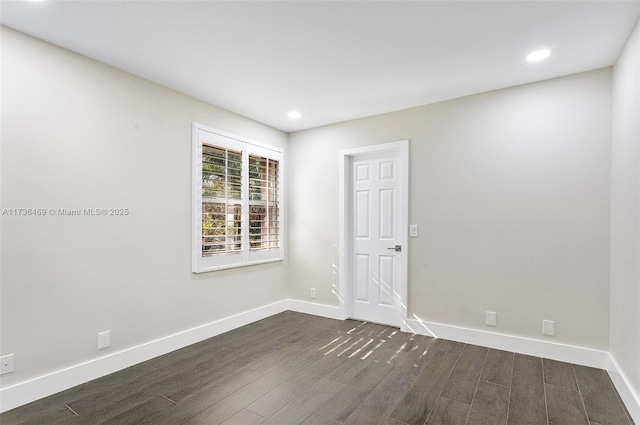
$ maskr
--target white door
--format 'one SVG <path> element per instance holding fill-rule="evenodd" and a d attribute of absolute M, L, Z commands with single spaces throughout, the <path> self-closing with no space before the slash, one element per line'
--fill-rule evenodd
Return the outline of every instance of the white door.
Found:
<path fill-rule="evenodd" d="M 402 295 L 401 286 L 406 288 L 406 272 L 404 268 L 406 252 L 403 242 L 402 207 L 402 162 L 398 151 L 388 151 L 379 153 L 357 155 L 351 157 L 350 178 L 350 221 L 349 283 L 348 288 L 349 292 L 350 316 L 357 319 L 395 326 L 402 327 L 401 319 Z"/>

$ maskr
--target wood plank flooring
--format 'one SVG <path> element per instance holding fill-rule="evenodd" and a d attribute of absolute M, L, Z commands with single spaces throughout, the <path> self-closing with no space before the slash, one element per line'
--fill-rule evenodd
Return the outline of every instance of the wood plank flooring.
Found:
<path fill-rule="evenodd" d="M 633 425 L 606 373 L 602 370 L 445 340 L 403 333 L 394 328 L 351 320 L 339 321 L 291 312 L 285 312 L 18 408 L 0 415 L 0 424 L 75 424 L 266 425 L 313 424 L 336 425 Z"/>

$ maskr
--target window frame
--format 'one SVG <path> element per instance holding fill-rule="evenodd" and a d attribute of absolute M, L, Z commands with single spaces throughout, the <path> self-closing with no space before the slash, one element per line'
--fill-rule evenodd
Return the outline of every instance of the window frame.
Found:
<path fill-rule="evenodd" d="M 201 273 L 280 261 L 284 261 L 284 204 L 283 200 L 284 176 L 284 151 L 280 148 L 274 147 L 239 136 L 193 122 L 192 127 L 192 272 Z M 203 150 L 203 145 L 209 145 L 242 153 L 241 190 L 241 223 L 242 247 L 239 252 L 206 256 L 202 256 L 203 190 L 202 180 Z M 250 156 L 268 159 L 278 163 L 277 207 L 278 213 L 278 247 L 264 250 L 252 250 L 250 242 L 250 206 L 249 161 Z M 269 202 L 265 201 L 267 213 L 269 213 Z"/>

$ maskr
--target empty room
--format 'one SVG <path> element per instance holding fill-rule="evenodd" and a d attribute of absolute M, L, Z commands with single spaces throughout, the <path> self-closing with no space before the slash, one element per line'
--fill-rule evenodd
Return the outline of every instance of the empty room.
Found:
<path fill-rule="evenodd" d="M 640 1 L 125 1 L 1 0 L 0 5 L 0 424 L 481 425 L 640 425 Z"/>

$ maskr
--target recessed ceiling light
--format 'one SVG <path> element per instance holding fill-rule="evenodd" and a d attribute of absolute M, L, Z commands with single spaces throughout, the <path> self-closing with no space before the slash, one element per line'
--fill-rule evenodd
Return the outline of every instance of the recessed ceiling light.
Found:
<path fill-rule="evenodd" d="M 288 117 L 291 119 L 297 119 L 301 118 L 301 113 L 297 111 L 291 111 L 288 113 Z"/>
<path fill-rule="evenodd" d="M 541 49 L 532 52 L 526 56 L 526 60 L 532 62 L 538 61 L 542 60 L 546 58 L 551 54 L 551 50 L 547 49 Z"/>

